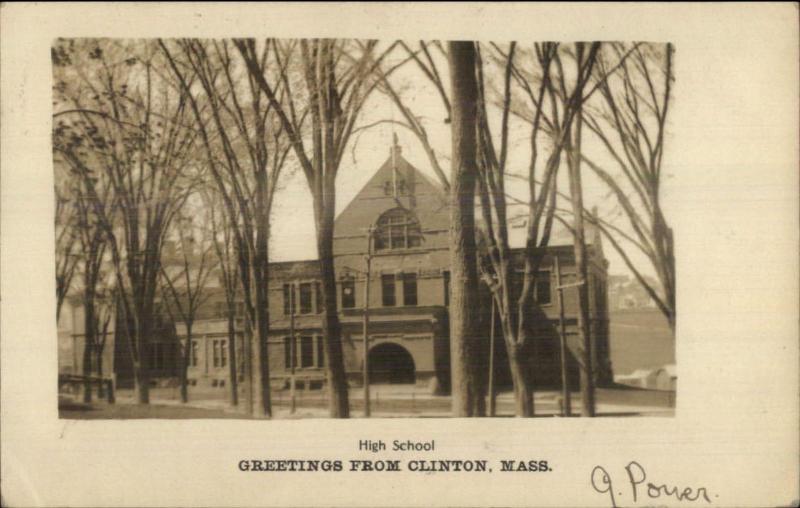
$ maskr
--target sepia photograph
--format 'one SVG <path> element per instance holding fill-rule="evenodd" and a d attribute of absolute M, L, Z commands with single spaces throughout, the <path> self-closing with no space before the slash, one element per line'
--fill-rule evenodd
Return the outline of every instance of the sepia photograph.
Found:
<path fill-rule="evenodd" d="M 336 39 L 82 39 L 56 39 L 52 52 L 59 414 L 64 418 L 246 418 L 514 416 L 672 416 L 676 401 L 674 240 L 668 210 L 662 204 L 662 183 L 674 176 L 670 165 L 675 46 L 665 42 L 472 42 Z"/>
<path fill-rule="evenodd" d="M 0 3 L 0 506 L 141 507 L 203 506 L 458 507 L 730 507 L 797 506 L 800 501 L 800 254 L 800 27 L 797 4 L 764 3 L 458 2 L 190 2 Z"/>

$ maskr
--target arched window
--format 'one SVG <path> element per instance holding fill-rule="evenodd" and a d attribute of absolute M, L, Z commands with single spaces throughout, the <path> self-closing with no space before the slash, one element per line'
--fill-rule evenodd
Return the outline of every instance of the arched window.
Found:
<path fill-rule="evenodd" d="M 377 228 L 374 239 L 375 250 L 396 249 L 401 249 L 419 247 L 421 243 L 421 235 L 419 223 L 407 209 L 397 207 L 384 213 L 377 221 Z"/>

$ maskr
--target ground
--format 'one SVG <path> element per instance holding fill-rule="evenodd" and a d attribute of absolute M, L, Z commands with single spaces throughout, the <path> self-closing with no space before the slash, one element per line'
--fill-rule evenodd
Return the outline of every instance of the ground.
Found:
<path fill-rule="evenodd" d="M 77 402 L 70 396 L 60 396 L 60 418 L 73 419 L 143 418 L 250 418 L 242 408 L 232 408 L 225 398 L 193 398 L 187 405 L 179 402 L 176 391 L 169 389 L 153 389 L 150 405 L 135 404 L 131 391 L 118 390 L 116 405 L 100 400 L 88 405 Z M 450 417 L 450 396 L 431 396 L 425 388 L 412 385 L 377 385 L 371 387 L 371 412 L 374 417 Z M 672 416 L 674 412 L 674 393 L 615 387 L 597 389 L 597 408 L 599 416 Z M 276 389 L 273 393 L 274 418 L 303 418 L 327 416 L 327 392 L 323 390 L 297 391 L 295 413 L 290 412 L 291 401 L 289 391 Z M 559 412 L 560 393 L 553 391 L 542 391 L 535 394 L 536 414 L 542 416 L 556 416 Z M 497 416 L 513 416 L 513 393 L 504 391 L 497 396 Z M 358 388 L 350 391 L 351 411 L 353 417 L 361 417 L 363 413 L 362 389 Z M 572 396 L 573 414 L 578 415 L 580 411 L 580 394 L 576 391 Z"/>
<path fill-rule="evenodd" d="M 176 388 L 152 388 L 150 405 L 135 405 L 131 390 L 117 390 L 117 404 L 111 405 L 101 400 L 89 405 L 76 402 L 80 397 L 66 396 L 60 397 L 59 409 L 61 418 L 76 419 L 140 418 L 251 418 L 242 408 L 229 407 L 227 390 L 217 388 L 191 389 L 189 404 L 180 404 Z M 638 369 L 648 369 L 675 363 L 675 340 L 662 314 L 653 309 L 633 309 L 613 312 L 610 316 L 612 365 L 615 374 L 626 374 Z M 371 410 L 374 417 L 450 417 L 450 398 L 446 396 L 431 396 L 426 388 L 412 385 L 376 385 L 371 387 Z M 617 385 L 611 388 L 602 388 L 597 390 L 597 407 L 599 416 L 630 416 L 639 415 L 670 416 L 674 414 L 675 393 L 638 389 Z M 295 413 L 290 412 L 290 393 L 286 390 L 274 390 L 273 394 L 274 418 L 327 417 L 327 392 L 323 390 L 297 390 Z M 536 415 L 553 416 L 559 413 L 560 394 L 556 391 L 538 391 L 535 397 Z M 497 405 L 497 416 L 513 416 L 513 396 L 510 391 L 498 394 Z M 355 387 L 350 393 L 352 417 L 361 417 L 363 413 L 363 390 Z M 572 393 L 573 414 L 580 413 L 580 393 Z"/>

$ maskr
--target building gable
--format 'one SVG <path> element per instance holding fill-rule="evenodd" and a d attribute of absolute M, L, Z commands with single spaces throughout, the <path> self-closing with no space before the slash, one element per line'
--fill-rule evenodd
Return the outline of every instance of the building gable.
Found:
<path fill-rule="evenodd" d="M 386 211 L 399 207 L 405 208 L 415 215 L 422 228 L 423 232 L 447 230 L 449 226 L 449 211 L 444 193 L 431 181 L 402 157 L 400 147 L 395 146 L 394 151 L 380 168 L 335 220 L 334 236 L 336 240 L 364 236 L 370 226 Z"/>

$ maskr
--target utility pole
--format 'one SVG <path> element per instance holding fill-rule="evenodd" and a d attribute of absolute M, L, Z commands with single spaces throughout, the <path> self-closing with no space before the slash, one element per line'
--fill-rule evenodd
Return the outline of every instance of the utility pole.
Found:
<path fill-rule="evenodd" d="M 583 284 L 582 280 L 572 284 L 562 285 L 560 267 L 558 255 L 554 254 L 553 269 L 555 271 L 559 313 L 560 360 L 561 364 L 562 400 L 563 407 L 562 412 L 562 416 L 571 416 L 571 394 L 568 383 L 566 335 L 563 290 L 568 287 L 579 286 Z"/>
<path fill-rule="evenodd" d="M 289 353 L 290 361 L 290 399 L 291 403 L 290 408 L 290 413 L 294 414 L 296 410 L 296 383 L 295 372 L 296 354 L 295 319 L 295 290 L 294 283 L 290 283 L 289 301 L 290 313 L 290 338 L 289 345 L 290 349 Z"/>
<path fill-rule="evenodd" d="M 489 402 L 488 415 L 493 418 L 496 414 L 496 395 L 494 383 L 494 375 L 495 329 L 495 299 L 492 295 L 491 316 L 490 341 L 489 364 Z"/>
<path fill-rule="evenodd" d="M 368 367 L 369 341 L 368 333 L 369 321 L 370 282 L 371 270 L 371 258 L 372 242 L 374 231 L 374 227 L 372 224 L 367 231 L 367 251 L 365 257 L 366 268 L 365 273 L 364 303 L 363 310 L 363 386 L 364 408 L 364 416 L 369 418 L 371 413 L 370 406 L 369 368 Z"/>

